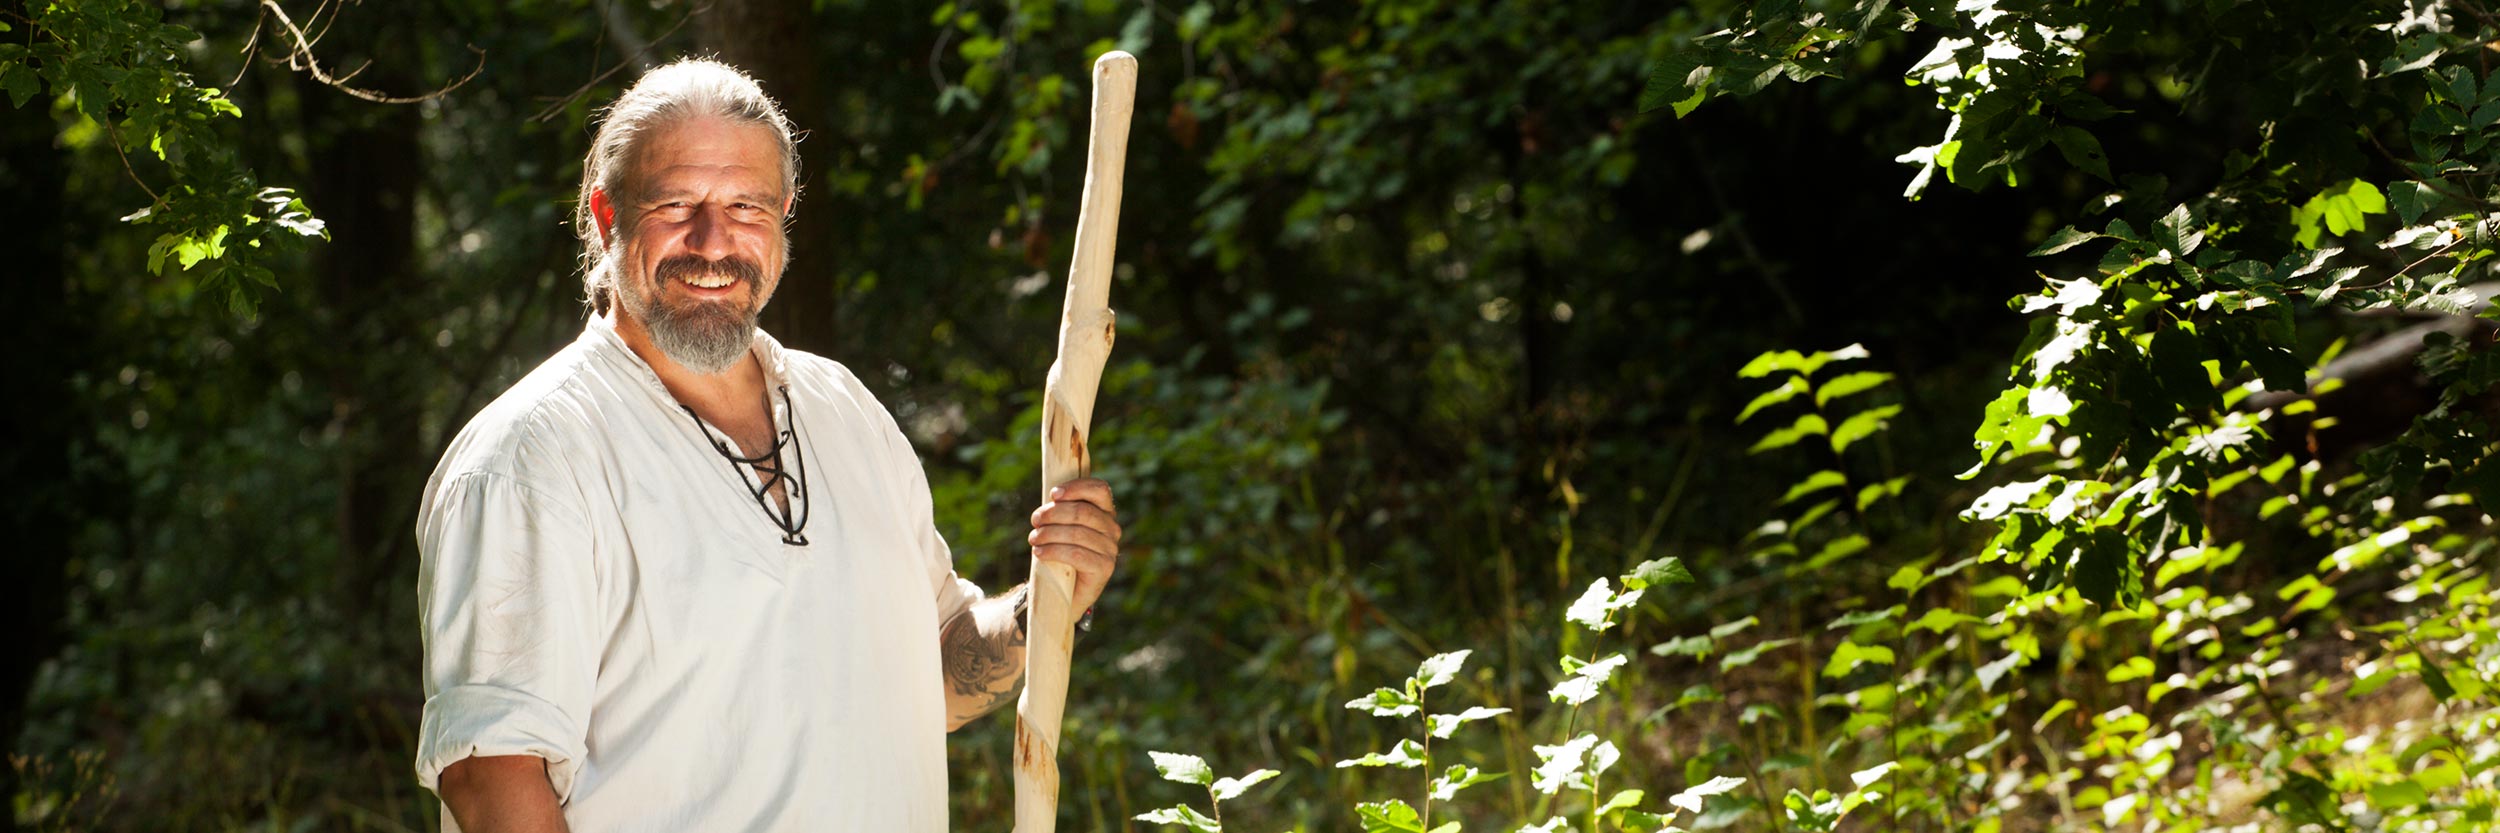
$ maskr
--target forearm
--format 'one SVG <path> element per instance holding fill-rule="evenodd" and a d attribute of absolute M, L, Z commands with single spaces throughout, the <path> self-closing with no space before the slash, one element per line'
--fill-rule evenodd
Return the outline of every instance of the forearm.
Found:
<path fill-rule="evenodd" d="M 1021 691 L 1027 646 L 1020 607 L 1027 589 L 1020 585 L 1013 591 L 975 603 L 942 626 L 940 638 L 949 732 L 1013 700 Z"/>
<path fill-rule="evenodd" d="M 437 791 L 464 833 L 564 833 L 568 830 L 558 798 L 548 779 L 545 760 L 532 755 L 469 757 L 443 769 Z"/>

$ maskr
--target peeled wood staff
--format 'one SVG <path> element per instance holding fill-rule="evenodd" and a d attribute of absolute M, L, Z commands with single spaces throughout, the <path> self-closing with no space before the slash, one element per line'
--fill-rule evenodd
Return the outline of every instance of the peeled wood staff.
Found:
<path fill-rule="evenodd" d="M 1085 475 L 1090 468 L 1088 433 L 1097 387 L 1114 339 L 1115 316 L 1108 303 L 1126 150 L 1136 83 L 1136 60 L 1129 53 L 1112 50 L 1093 64 L 1094 93 L 1086 176 L 1055 362 L 1048 373 L 1041 430 L 1043 499 L 1054 487 Z M 1037 560 L 1033 561 L 1024 693 L 1019 700 L 1015 760 L 1015 832 L 1051 833 L 1055 826 L 1059 779 L 1056 756 L 1067 685 L 1073 634 L 1073 568 Z"/>

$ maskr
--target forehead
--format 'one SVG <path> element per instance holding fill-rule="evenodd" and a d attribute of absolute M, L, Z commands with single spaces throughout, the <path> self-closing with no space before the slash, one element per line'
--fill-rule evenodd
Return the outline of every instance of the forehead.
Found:
<path fill-rule="evenodd" d="M 630 169 L 636 190 L 728 187 L 779 193 L 784 183 L 781 146 L 776 132 L 763 125 L 700 117 L 661 125 L 643 136 Z"/>

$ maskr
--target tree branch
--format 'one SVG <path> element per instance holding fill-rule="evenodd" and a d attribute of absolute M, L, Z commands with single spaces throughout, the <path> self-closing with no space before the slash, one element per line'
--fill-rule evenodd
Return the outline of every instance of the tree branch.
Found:
<path fill-rule="evenodd" d="M 411 97 L 394 96 L 348 85 L 347 81 L 370 65 L 370 61 L 344 76 L 334 76 L 319 64 L 310 47 L 319 40 L 319 35 L 309 35 L 289 17 L 276 0 L 260 0 L 261 7 L 277 20 L 282 30 L 290 40 L 287 62 L 289 68 L 304 72 L 316 80 L 355 98 L 382 104 L 409 104 L 439 98 L 464 85 L 482 73 L 485 63 L 485 52 L 471 44 L 467 48 L 478 57 L 478 63 L 469 73 L 431 92 Z M 329 27 L 323 26 L 324 35 Z"/>
<path fill-rule="evenodd" d="M 649 50 L 671 37 L 695 16 L 709 11 L 714 4 L 708 2 L 700 6 L 691 8 L 658 37 L 643 43 L 638 49 L 615 65 L 595 76 L 529 118 L 535 123 L 550 120 L 574 101 L 586 95 L 599 84 L 630 65 L 646 68 L 651 64 L 643 58 Z M 602 2 L 601 7 L 604 16 L 606 5 Z"/>

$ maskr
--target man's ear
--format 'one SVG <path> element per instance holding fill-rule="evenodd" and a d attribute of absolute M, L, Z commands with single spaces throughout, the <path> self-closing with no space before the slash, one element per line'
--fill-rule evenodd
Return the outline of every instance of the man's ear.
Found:
<path fill-rule="evenodd" d="M 615 205 L 607 192 L 603 189 L 593 189 L 590 198 L 590 209 L 599 232 L 602 245 L 607 245 L 611 242 L 614 230 L 615 216 Z"/>

